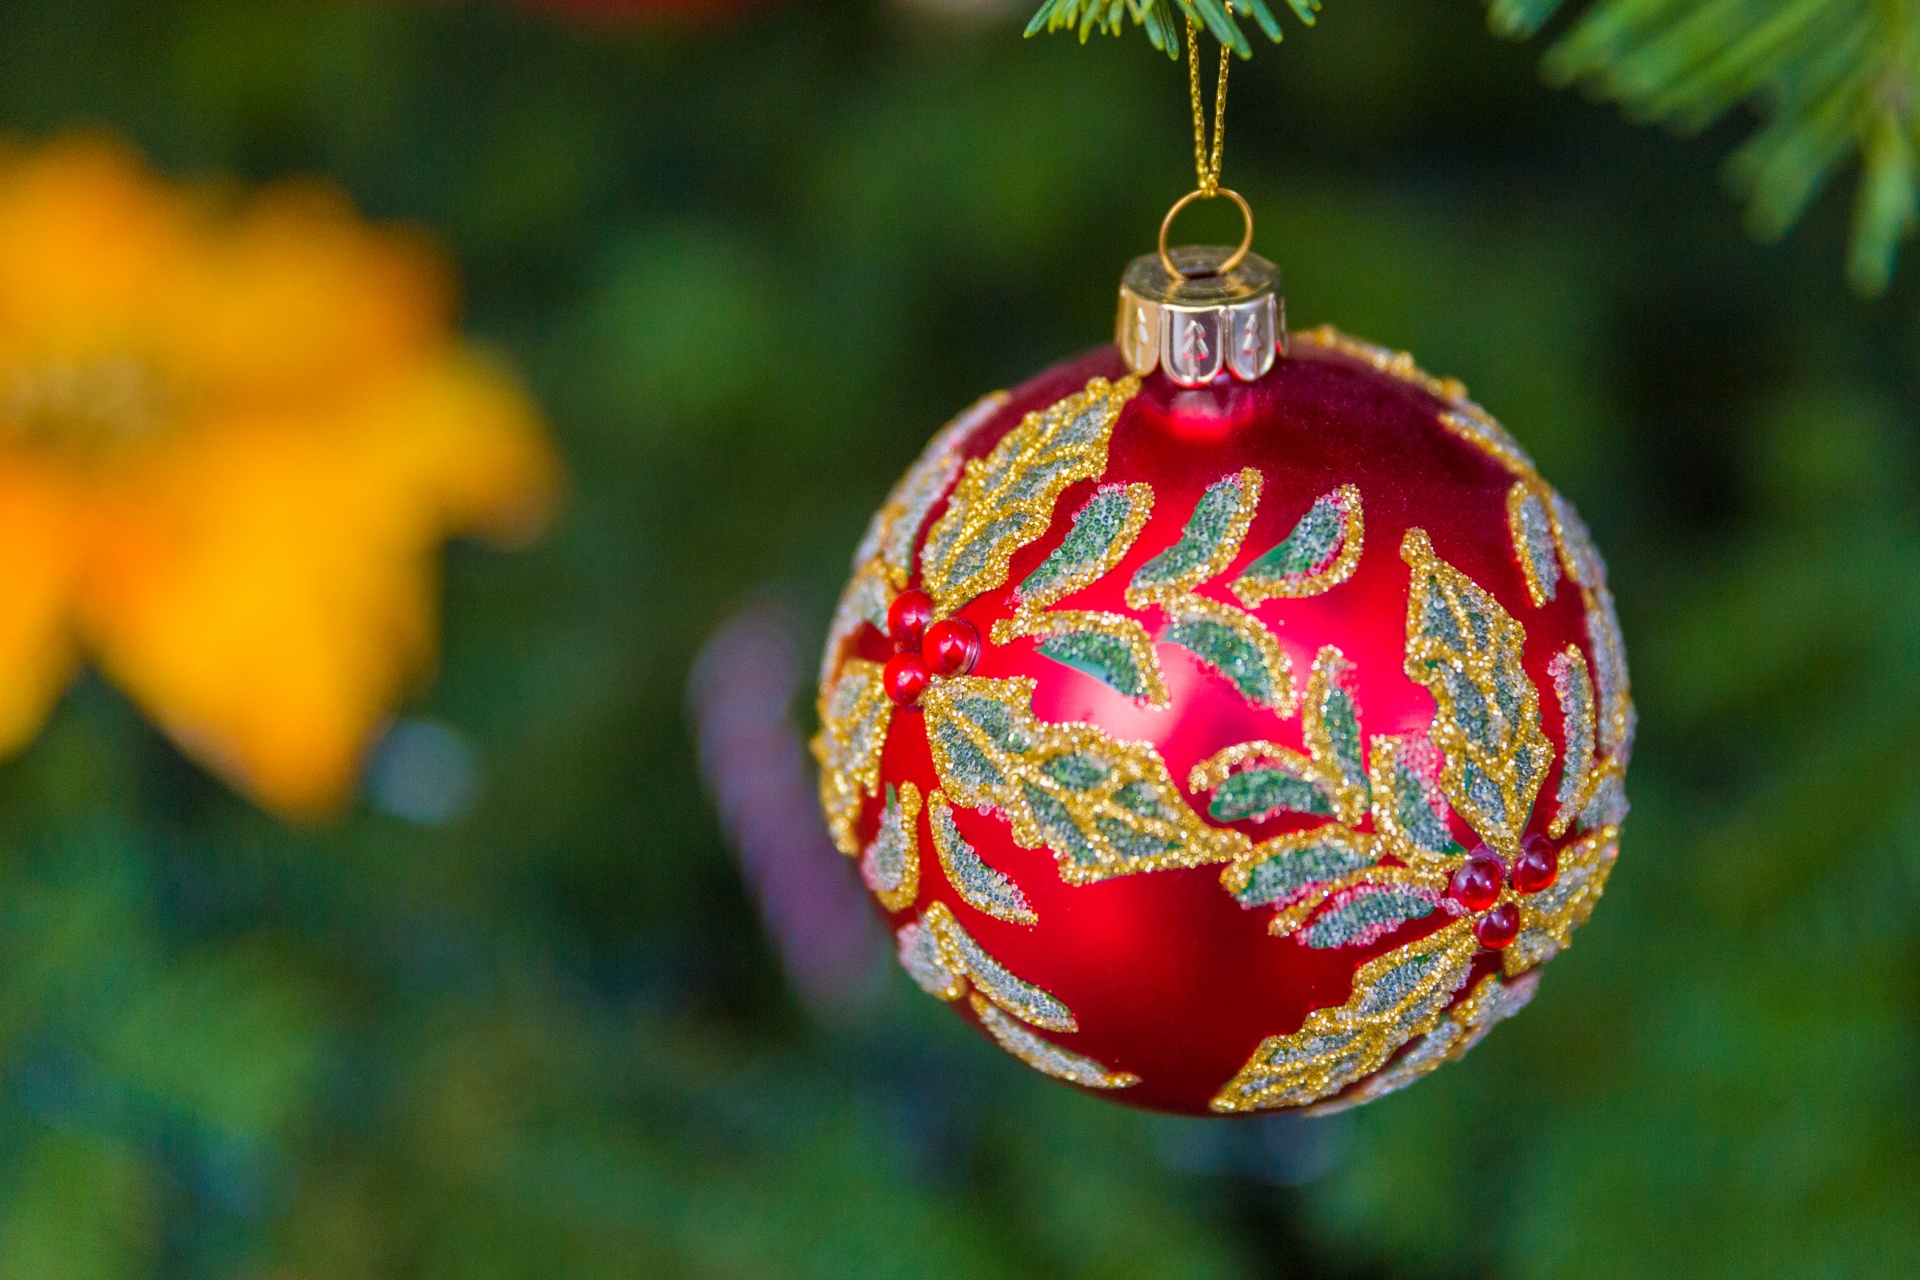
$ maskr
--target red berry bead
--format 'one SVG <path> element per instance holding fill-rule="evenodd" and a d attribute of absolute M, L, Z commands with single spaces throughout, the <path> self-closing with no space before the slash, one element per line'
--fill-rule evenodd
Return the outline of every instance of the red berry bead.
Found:
<path fill-rule="evenodd" d="M 1510 901 L 1495 907 L 1474 925 L 1474 933 L 1481 945 L 1492 950 L 1502 950 L 1514 941 L 1520 929 L 1520 915 L 1518 907 Z"/>
<path fill-rule="evenodd" d="M 1456 870 L 1450 882 L 1449 891 L 1451 897 L 1470 912 L 1478 912 L 1494 904 L 1499 898 L 1504 870 L 1500 861 L 1489 853 L 1476 852 Z"/>
<path fill-rule="evenodd" d="M 973 668 L 981 652 L 980 634 L 972 623 L 960 618 L 948 618 L 932 626 L 926 633 L 923 649 L 926 664 L 934 673 L 944 676 L 964 675 Z"/>
<path fill-rule="evenodd" d="M 931 673 L 925 660 L 918 653 L 902 652 L 891 657 L 883 668 L 883 684 L 889 698 L 900 706 L 912 706 L 930 683 Z"/>
<path fill-rule="evenodd" d="M 897 595 L 889 606 L 887 616 L 888 635 L 902 651 L 919 649 L 934 615 L 934 603 L 927 592 L 917 589 L 908 589 Z"/>
<path fill-rule="evenodd" d="M 1537 893 L 1551 886 L 1558 875 L 1558 853 L 1548 842 L 1537 836 L 1529 836 L 1522 844 L 1521 850 L 1512 867 L 1510 881 L 1516 891 L 1525 894 Z"/>

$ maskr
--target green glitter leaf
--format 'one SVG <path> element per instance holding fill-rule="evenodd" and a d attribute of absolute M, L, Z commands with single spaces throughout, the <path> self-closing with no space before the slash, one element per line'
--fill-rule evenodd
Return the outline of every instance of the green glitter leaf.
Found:
<path fill-rule="evenodd" d="M 1365 945 L 1413 920 L 1425 918 L 1437 908 L 1433 899 L 1415 890 L 1393 887 L 1363 889 L 1333 906 L 1313 922 L 1302 934 L 1302 939 L 1310 948 L 1321 949 Z"/>
<path fill-rule="evenodd" d="M 1364 850 L 1351 843 L 1329 839 L 1298 845 L 1282 845 L 1263 857 L 1256 849 L 1255 860 L 1249 862 L 1241 887 L 1233 891 L 1235 898 L 1245 907 L 1250 908 L 1275 904 L 1314 884 L 1335 880 L 1371 866 L 1373 861 Z"/>
<path fill-rule="evenodd" d="M 1054 660 L 1099 680 L 1124 695 L 1144 699 L 1150 696 L 1152 688 L 1146 673 L 1138 663 L 1132 646 L 1112 635 L 1098 631 L 1064 631 L 1052 635 L 1037 646 L 1039 652 Z"/>
<path fill-rule="evenodd" d="M 1249 702 L 1272 706 L 1284 698 L 1265 657 L 1244 632 L 1213 618 L 1194 617 L 1172 623 L 1161 634 L 1160 640 L 1186 649 L 1226 678 Z"/>
<path fill-rule="evenodd" d="M 1278 767 L 1253 767 L 1232 775 L 1215 790 L 1209 809 L 1210 816 L 1221 822 L 1265 820 L 1283 812 L 1288 812 L 1331 817 L 1334 811 L 1331 800 L 1321 788 L 1312 781 L 1296 777 Z"/>

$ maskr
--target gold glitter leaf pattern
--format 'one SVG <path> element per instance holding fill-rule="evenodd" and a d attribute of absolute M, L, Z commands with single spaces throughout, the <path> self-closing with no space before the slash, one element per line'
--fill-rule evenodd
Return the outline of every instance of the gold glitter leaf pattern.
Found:
<path fill-rule="evenodd" d="M 1303 712 L 1303 737 L 1316 767 L 1319 782 L 1333 800 L 1336 815 L 1342 822 L 1353 823 L 1365 816 L 1370 802 L 1370 788 L 1362 748 L 1357 709 L 1351 693 L 1341 682 L 1352 666 L 1336 646 L 1323 646 L 1311 669 Z"/>
<path fill-rule="evenodd" d="M 1051 524 L 1056 500 L 1069 483 L 1098 476 L 1106 469 L 1108 441 L 1122 409 L 1138 388 L 1138 379 L 1128 376 L 1115 385 L 1096 377 L 1081 391 L 1044 410 L 1030 413 L 984 457 L 968 460 L 943 514 L 930 530 L 921 556 L 922 580 L 940 615 L 950 614 L 973 598 L 1006 582 L 1013 552 L 1043 535 Z"/>
<path fill-rule="evenodd" d="M 1337 888 L 1357 883 L 1376 863 L 1375 838 L 1338 824 L 1329 824 L 1309 830 L 1294 832 L 1260 842 L 1247 855 L 1222 871 L 1222 885 L 1245 907 L 1307 905 L 1291 918 L 1288 927 L 1274 932 L 1290 932 Z"/>
<path fill-rule="evenodd" d="M 1447 757 L 1441 782 L 1450 803 L 1488 844 L 1507 856 L 1513 856 L 1551 762 L 1552 748 L 1540 725 L 1538 693 L 1521 664 L 1526 632 L 1486 591 L 1435 555 L 1425 531 L 1414 527 L 1406 534 L 1401 555 L 1413 569 L 1408 603 L 1406 674 L 1432 694 L 1437 708 L 1430 737 Z"/>
<path fill-rule="evenodd" d="M 1015 591 L 1016 613 L 995 623 L 991 639 L 1001 644 L 1020 636 L 1039 636 L 1038 653 L 1099 680 L 1122 693 L 1155 707 L 1168 706 L 1169 697 L 1152 640 L 1140 622 L 1120 614 L 1086 611 L 1047 611 L 1051 605 L 1090 585 L 1112 570 L 1131 548 L 1152 509 L 1153 493 L 1148 484 L 1102 486 L 1075 516 L 1067 537 Z"/>
<path fill-rule="evenodd" d="M 1318 949 L 1365 945 L 1411 919 L 1423 918 L 1433 912 L 1446 888 L 1446 874 L 1435 867 L 1373 863 L 1336 879 L 1314 883 L 1274 917 L 1268 931 L 1283 938 L 1300 932 L 1305 945 Z M 1345 831 L 1345 838 L 1374 858 L 1382 851 L 1376 838 Z M 1311 833 L 1325 842 L 1340 828 L 1327 827 Z"/>
<path fill-rule="evenodd" d="M 1595 732 L 1595 692 L 1587 663 L 1577 647 L 1570 645 L 1548 665 L 1561 711 L 1565 744 L 1561 774 L 1556 793 L 1557 809 L 1548 829 L 1551 836 L 1560 838 L 1590 801 L 1597 783 Z"/>
<path fill-rule="evenodd" d="M 1450 407 L 1439 416 L 1443 427 L 1490 455 L 1518 479 L 1537 479 L 1535 464 L 1512 436 L 1482 407 L 1468 399 L 1467 387 L 1455 378 L 1435 378 L 1421 369 L 1409 353 L 1399 352 L 1346 335 L 1330 324 L 1294 334 L 1293 338 L 1364 361 L 1376 369 L 1422 389 Z"/>
<path fill-rule="evenodd" d="M 1250 467 L 1217 480 L 1200 496 L 1177 542 L 1136 569 L 1124 596 L 1131 607 L 1142 610 L 1158 605 L 1170 620 L 1158 639 L 1185 648 L 1226 678 L 1249 701 L 1289 717 L 1294 708 L 1290 660 L 1269 631 L 1250 614 L 1230 604 L 1194 594 L 1198 585 L 1224 572 L 1237 555 L 1256 510 L 1262 486 L 1261 473 Z"/>
<path fill-rule="evenodd" d="M 1398 737 L 1376 736 L 1369 745 L 1373 827 L 1394 855 L 1410 865 L 1436 867 L 1450 873 L 1466 851 L 1452 838 L 1449 822 L 1450 810 L 1440 781 L 1445 762 L 1443 754 L 1422 734 Z"/>
<path fill-rule="evenodd" d="M 1064 881 L 1080 884 L 1146 871 L 1233 861 L 1250 843 L 1242 833 L 1206 824 L 1187 804 L 1152 745 L 1117 740 L 1090 724 L 1041 722 L 1030 711 L 1034 680 L 957 677 L 936 682 L 922 698 L 929 743 L 944 793 L 954 803 L 979 809 L 998 809 L 1008 817 L 1016 843 L 1025 848 L 1051 847 Z"/>
<path fill-rule="evenodd" d="M 1597 737 L 1602 751 L 1619 759 L 1623 771 L 1630 753 L 1635 721 L 1625 654 L 1625 647 L 1612 597 L 1605 585 L 1584 590 L 1589 638 L 1594 658 L 1594 677 L 1599 710 Z"/>
<path fill-rule="evenodd" d="M 1495 420 L 1476 404 L 1464 403 L 1439 415 L 1439 423 L 1451 433 L 1476 447 L 1496 461 L 1518 480 L 1538 482 L 1537 470 L 1531 458 L 1512 436 Z"/>
<path fill-rule="evenodd" d="M 1084 589 L 1111 571 L 1131 548 L 1150 515 L 1155 497 L 1150 485 L 1139 483 L 1125 486 L 1116 484 L 1100 487 L 1073 518 L 1071 529 L 1060 545 L 1015 589 L 1014 598 L 1018 612 L 1046 609 L 1073 593 Z"/>
<path fill-rule="evenodd" d="M 1360 491 L 1350 483 L 1317 499 L 1287 537 L 1280 543 L 1246 567 L 1232 585 L 1232 591 L 1249 609 L 1270 598 L 1304 598 L 1319 594 L 1347 580 L 1358 566 L 1362 549 L 1364 526 Z"/>
<path fill-rule="evenodd" d="M 1556 492 L 1549 497 L 1553 532 L 1567 576 L 1578 586 L 1593 588 L 1604 586 L 1606 582 L 1605 566 L 1584 522 L 1571 502 Z"/>
<path fill-rule="evenodd" d="M 1421 369 L 1410 353 L 1401 352 L 1348 335 L 1330 324 L 1325 324 L 1292 335 L 1295 341 L 1304 341 L 1362 361 L 1379 371 L 1418 387 L 1436 398 L 1451 402 L 1465 402 L 1468 388 L 1456 378 L 1435 378 Z"/>
<path fill-rule="evenodd" d="M 1123 615 L 1094 611 L 1053 611 L 1019 614 L 996 623 L 991 635 L 996 644 L 1024 635 L 1041 637 L 1035 649 L 1046 657 L 1099 680 L 1122 693 L 1155 708 L 1169 706 L 1169 695 L 1151 637 L 1139 622 Z"/>
<path fill-rule="evenodd" d="M 1159 638 L 1186 649 L 1225 677 L 1247 701 L 1269 708 L 1284 718 L 1294 713 L 1291 661 L 1265 626 L 1244 611 L 1211 599 L 1189 594 L 1164 607 L 1171 620 Z"/>
<path fill-rule="evenodd" d="M 1072 1013 L 1053 995 L 1016 977 L 994 960 L 958 922 L 945 903 L 929 904 L 917 925 L 930 938 L 937 972 L 954 980 L 941 988 L 955 993 L 946 996 L 930 987 L 926 988 L 945 999 L 958 999 L 968 984 L 1003 1010 L 1028 1024 L 1050 1030 L 1068 1032 L 1078 1029 Z M 906 952 L 904 940 L 902 944 L 903 964 Z M 924 950 L 926 942 L 915 942 Z M 926 963 L 917 957 L 914 963 Z"/>
<path fill-rule="evenodd" d="M 917 897 L 919 884 L 918 822 L 922 802 L 919 789 L 911 782 L 905 782 L 897 789 L 888 785 L 886 803 L 877 832 L 864 851 L 860 865 L 863 880 L 887 911 L 900 911 L 911 905 Z"/>
<path fill-rule="evenodd" d="M 1285 811 L 1326 817 L 1334 815 L 1333 800 L 1319 780 L 1319 774 L 1313 761 L 1286 747 L 1258 740 L 1228 746 L 1192 769 L 1187 786 L 1194 792 L 1215 792 L 1208 813 L 1217 821 L 1263 821 Z"/>
<path fill-rule="evenodd" d="M 840 662 L 845 644 L 867 623 L 885 632 L 888 607 L 894 592 L 883 567 L 875 560 L 865 564 L 855 572 L 844 588 L 830 623 L 822 655 L 819 683 L 825 687 Z"/>
<path fill-rule="evenodd" d="M 922 919 L 910 922 L 899 929 L 896 935 L 897 954 L 901 966 L 924 991 L 944 1001 L 955 1001 L 967 993 L 965 973 L 949 967 L 934 933 Z"/>
<path fill-rule="evenodd" d="M 1007 403 L 1008 394 L 1001 390 L 981 398 L 938 431 L 890 493 L 873 519 L 853 558 L 856 574 L 871 564 L 879 568 L 895 591 L 905 587 L 909 579 L 913 547 L 927 514 L 961 471 L 960 453 L 969 435 Z"/>
<path fill-rule="evenodd" d="M 1306 1109 L 1305 1114 L 1317 1116 L 1335 1114 L 1405 1088 L 1445 1063 L 1460 1060 L 1499 1022 L 1516 1015 L 1531 999 L 1538 982 L 1533 975 L 1507 981 L 1492 973 L 1483 976 L 1466 997 L 1451 1007 L 1435 1027 L 1382 1069 L 1348 1092 Z"/>
<path fill-rule="evenodd" d="M 1510 976 L 1546 961 L 1570 945 L 1572 931 L 1587 921 L 1603 891 L 1618 852 L 1618 827 L 1609 825 L 1584 836 L 1560 849 L 1558 874 L 1553 884 L 1539 893 L 1521 897 L 1521 932 L 1501 956 L 1504 969 Z"/>
<path fill-rule="evenodd" d="M 1199 498 L 1178 542 L 1137 568 L 1126 593 L 1128 605 L 1138 609 L 1173 603 L 1211 577 L 1222 574 L 1237 554 L 1255 513 L 1262 486 L 1261 473 L 1250 467 L 1216 481 Z"/>
<path fill-rule="evenodd" d="M 1520 481 L 1510 488 L 1507 501 L 1508 526 L 1516 558 L 1523 572 L 1531 601 L 1537 607 L 1556 598 L 1561 575 L 1557 546 L 1543 486 Z"/>
<path fill-rule="evenodd" d="M 1352 998 L 1337 1008 L 1314 1010 L 1295 1034 L 1265 1038 L 1242 1069 L 1211 1099 L 1210 1108 L 1222 1114 L 1273 1108 L 1306 1106 L 1321 1101 L 1381 1067 L 1403 1044 L 1434 1029 L 1454 994 L 1466 981 L 1478 945 L 1466 920 L 1459 920 L 1422 939 L 1366 963 L 1355 974 Z"/>
<path fill-rule="evenodd" d="M 835 844 L 850 857 L 862 852 L 855 830 L 865 799 L 878 793 L 880 757 L 884 748 L 892 707 L 881 680 L 882 664 L 860 659 L 848 659 L 830 684 L 824 686 L 817 706 L 821 725 L 810 746 L 820 766 L 819 785 L 822 803 Z"/>
<path fill-rule="evenodd" d="M 948 882 L 967 904 L 984 913 L 1009 922 L 1030 925 L 1039 919 L 1017 884 L 986 863 L 960 833 L 950 807 L 938 790 L 929 800 L 929 817 L 933 843 Z"/>
<path fill-rule="evenodd" d="M 1028 1066 L 1045 1074 L 1089 1088 L 1110 1089 L 1124 1088 L 1139 1083 L 1139 1077 L 1131 1073 L 1111 1071 L 1092 1059 L 1066 1050 L 1036 1035 L 978 995 L 970 997 L 970 1005 L 981 1024 L 1001 1047 Z"/>

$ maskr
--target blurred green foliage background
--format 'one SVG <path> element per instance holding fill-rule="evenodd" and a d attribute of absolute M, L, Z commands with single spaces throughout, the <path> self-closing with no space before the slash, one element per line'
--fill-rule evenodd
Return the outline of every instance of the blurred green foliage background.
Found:
<path fill-rule="evenodd" d="M 1297 326 L 1330 321 L 1463 378 L 1585 513 L 1611 560 L 1643 715 L 1625 846 L 1604 905 L 1524 1016 L 1415 1090 L 1331 1121 L 1170 1122 L 1091 1100 L 1025 1071 L 888 971 L 882 992 L 822 1016 L 793 998 L 696 772 L 685 682 L 701 644 L 745 599 L 781 600 L 815 643 L 864 519 L 934 427 L 976 396 L 1106 338 L 1116 277 L 1190 176 L 1183 73 L 1141 41 L 1018 40 L 1027 12 L 987 1 L 785 5 L 683 25 L 573 23 L 497 5 L 243 0 L 13 0 L 0 6 L 0 126 L 19 138 L 104 128 L 181 177 L 326 175 L 372 216 L 427 226 L 462 264 L 469 330 L 517 364 L 551 414 L 575 479 L 563 522 L 532 554 L 452 553 L 442 674 L 375 759 L 366 803 L 330 826 L 290 830 L 193 771 L 106 685 L 84 683 L 29 753 L 0 769 L 0 1280 L 136 1277 L 1647 1277 L 1920 1275 L 1920 517 L 1915 474 L 1920 301 L 1910 274 L 1873 305 L 1850 298 L 1840 275 L 1847 207 L 1833 196 L 1783 245 L 1752 245 L 1714 175 L 1734 133 L 1678 141 L 1540 83 L 1535 46 L 1493 40 L 1470 0 L 1344 0 L 1234 74 L 1225 177 L 1252 200 Z M 431 786 L 411 800 L 394 753 L 421 750 Z"/>

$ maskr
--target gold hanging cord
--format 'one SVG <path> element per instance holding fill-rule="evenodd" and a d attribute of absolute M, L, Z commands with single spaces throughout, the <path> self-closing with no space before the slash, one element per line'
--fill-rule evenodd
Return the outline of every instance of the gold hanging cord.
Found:
<path fill-rule="evenodd" d="M 1224 142 L 1224 124 L 1231 51 L 1222 44 L 1215 98 L 1211 147 L 1208 143 L 1200 78 L 1198 25 L 1190 14 L 1186 18 L 1187 56 L 1195 146 L 1195 166 L 1198 186 L 1175 203 L 1162 221 L 1158 243 L 1159 259 L 1169 274 L 1180 279 L 1188 278 L 1171 259 L 1166 242 L 1174 219 L 1190 202 L 1227 196 L 1241 209 L 1245 232 L 1235 252 L 1215 269 L 1219 275 L 1230 271 L 1242 261 L 1252 247 L 1253 219 L 1249 205 L 1237 192 L 1219 185 Z"/>

